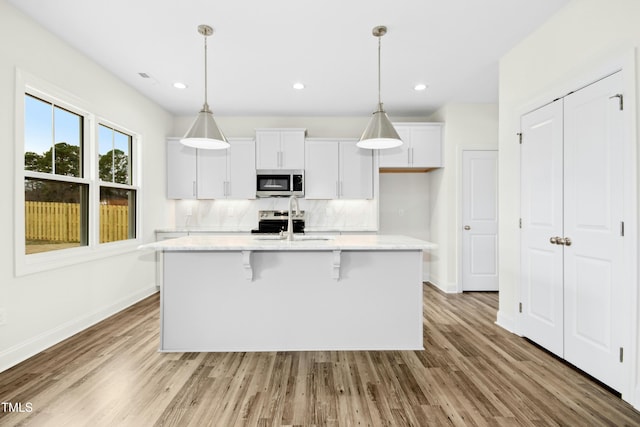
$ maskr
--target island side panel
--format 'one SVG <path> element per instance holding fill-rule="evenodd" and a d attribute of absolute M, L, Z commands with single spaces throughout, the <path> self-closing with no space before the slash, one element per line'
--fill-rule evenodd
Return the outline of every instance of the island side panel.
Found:
<path fill-rule="evenodd" d="M 254 279 L 246 280 L 241 252 L 207 251 L 166 252 L 165 256 L 161 319 L 161 351 L 276 351 L 299 350 L 393 350 L 422 349 L 422 251 L 342 251 L 339 280 L 333 279 L 334 254 L 330 251 L 257 251 L 250 253 Z"/>

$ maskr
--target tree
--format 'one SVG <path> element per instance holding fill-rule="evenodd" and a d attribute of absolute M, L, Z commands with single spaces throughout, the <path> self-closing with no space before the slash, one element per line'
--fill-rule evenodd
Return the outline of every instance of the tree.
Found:
<path fill-rule="evenodd" d="M 98 166 L 100 179 L 106 182 L 112 182 L 124 184 L 129 184 L 128 169 L 128 156 L 121 150 L 117 149 L 113 149 L 104 154 L 99 156 Z"/>

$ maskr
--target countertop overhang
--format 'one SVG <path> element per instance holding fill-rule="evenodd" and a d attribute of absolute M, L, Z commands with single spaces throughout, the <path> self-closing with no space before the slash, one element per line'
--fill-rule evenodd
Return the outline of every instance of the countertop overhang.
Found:
<path fill-rule="evenodd" d="M 142 245 L 138 248 L 162 251 L 358 251 L 413 250 L 425 250 L 435 249 L 437 245 L 430 242 L 402 235 L 368 235 L 296 236 L 293 241 L 272 238 L 268 239 L 262 238 L 258 235 L 221 236 L 209 235 L 196 236 L 192 235 Z"/>

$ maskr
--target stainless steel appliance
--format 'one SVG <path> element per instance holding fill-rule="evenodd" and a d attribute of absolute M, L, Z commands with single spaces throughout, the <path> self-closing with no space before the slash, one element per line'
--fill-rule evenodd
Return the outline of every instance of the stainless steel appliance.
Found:
<path fill-rule="evenodd" d="M 251 230 L 252 233 L 259 233 L 263 234 L 272 233 L 279 233 L 282 231 L 286 231 L 289 211 L 285 210 L 259 210 L 259 216 L 258 229 Z M 300 211 L 296 214 L 295 210 L 292 214 L 293 229 L 294 233 L 304 233 L 305 223 L 305 211 Z"/>
<path fill-rule="evenodd" d="M 257 182 L 256 193 L 257 197 L 284 197 L 295 196 L 300 197 L 304 196 L 304 170 L 257 170 Z"/>

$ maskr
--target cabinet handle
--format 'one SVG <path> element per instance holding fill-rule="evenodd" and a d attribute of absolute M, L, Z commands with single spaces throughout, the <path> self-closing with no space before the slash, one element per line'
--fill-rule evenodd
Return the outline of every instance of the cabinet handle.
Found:
<path fill-rule="evenodd" d="M 558 244 L 558 241 L 559 237 L 555 236 L 556 237 L 552 237 L 549 239 L 551 244 Z"/>

